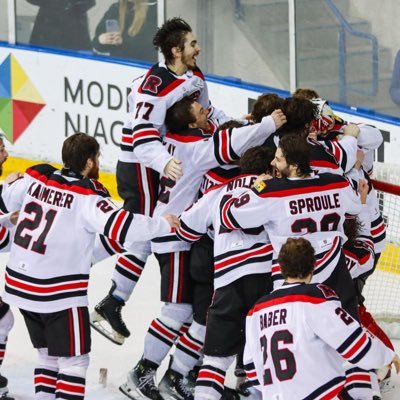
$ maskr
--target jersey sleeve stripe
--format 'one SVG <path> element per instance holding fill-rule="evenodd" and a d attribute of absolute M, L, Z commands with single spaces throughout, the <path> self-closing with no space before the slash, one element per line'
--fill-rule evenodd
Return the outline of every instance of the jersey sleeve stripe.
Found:
<path fill-rule="evenodd" d="M 10 241 L 10 237 L 9 230 L 6 228 L 2 226 L 1 228 L 0 226 L 0 249 L 2 249 L 6 247 L 9 243 Z"/>
<path fill-rule="evenodd" d="M 214 152 L 217 162 L 222 165 L 227 164 L 233 161 L 238 159 L 239 157 L 234 151 L 231 145 L 231 138 L 232 130 L 221 130 L 216 132 L 213 136 L 214 144 Z"/>
<path fill-rule="evenodd" d="M 100 240 L 104 248 L 107 252 L 108 254 L 112 255 L 120 253 L 123 251 L 123 248 L 115 241 L 104 236 L 105 235 L 100 235 Z"/>
<path fill-rule="evenodd" d="M 240 226 L 234 218 L 230 210 L 230 208 L 235 200 L 234 198 L 230 198 L 232 199 L 228 199 L 225 203 L 221 203 L 220 207 L 221 209 L 221 224 L 228 229 L 233 230 L 240 229 Z"/>
<path fill-rule="evenodd" d="M 201 233 L 194 230 L 190 228 L 186 225 L 184 221 L 181 220 L 181 225 L 175 232 L 179 239 L 183 241 L 190 242 L 194 242 L 198 240 L 202 237 L 204 233 Z"/>
<path fill-rule="evenodd" d="M 358 327 L 336 350 L 341 354 L 343 353 L 359 338 L 360 338 L 363 333 L 363 331 L 361 327 Z"/>
<path fill-rule="evenodd" d="M 329 400 L 336 399 L 338 395 L 342 390 L 345 384 L 345 376 L 341 376 L 335 378 L 321 386 L 306 397 L 302 400 Z"/>

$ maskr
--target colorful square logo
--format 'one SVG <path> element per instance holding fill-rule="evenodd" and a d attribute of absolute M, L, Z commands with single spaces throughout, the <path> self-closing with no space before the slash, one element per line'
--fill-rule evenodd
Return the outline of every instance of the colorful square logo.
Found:
<path fill-rule="evenodd" d="M 12 143 L 16 142 L 29 125 L 45 105 L 44 101 L 35 87 L 17 60 L 14 55 L 10 54 L 0 65 L 0 128 L 4 133 L 7 139 Z"/>

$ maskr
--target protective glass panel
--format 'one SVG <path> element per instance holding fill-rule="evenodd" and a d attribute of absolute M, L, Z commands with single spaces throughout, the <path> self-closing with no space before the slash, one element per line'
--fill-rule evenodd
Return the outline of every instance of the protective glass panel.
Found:
<path fill-rule="evenodd" d="M 298 87 L 306 87 L 315 89 L 321 97 L 344 104 L 372 112 L 377 112 L 400 117 L 400 57 L 399 53 L 400 31 L 396 29 L 400 12 L 400 3 L 395 0 L 380 2 L 371 0 L 296 0 L 296 39 Z M 393 65 L 398 54 L 397 64 Z"/>
<path fill-rule="evenodd" d="M 166 17 L 182 16 L 191 26 L 198 39 L 202 51 L 198 61 L 200 68 L 206 73 L 234 77 L 248 82 L 270 86 L 281 89 L 289 89 L 288 5 L 286 0 L 270 1 L 242 0 L 220 0 L 216 1 L 202 0 L 166 0 Z"/>

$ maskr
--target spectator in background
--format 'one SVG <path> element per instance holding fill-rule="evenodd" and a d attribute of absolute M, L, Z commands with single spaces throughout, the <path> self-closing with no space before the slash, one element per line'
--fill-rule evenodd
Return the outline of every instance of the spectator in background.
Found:
<path fill-rule="evenodd" d="M 396 55 L 395 62 L 393 68 L 391 83 L 390 88 L 390 94 L 392 101 L 398 105 L 400 105 L 400 50 L 399 50 Z"/>
<path fill-rule="evenodd" d="M 154 31 L 157 26 L 157 2 L 149 3 L 143 0 L 120 0 L 112 4 L 96 27 L 95 36 L 93 40 L 93 48 L 97 52 L 109 55 L 114 57 L 129 58 L 155 62 L 157 61 L 157 52 L 152 43 L 152 39 Z"/>
<path fill-rule="evenodd" d="M 90 51 L 92 48 L 90 37 L 88 24 L 87 11 L 95 5 L 95 0 L 26 0 L 30 3 L 39 7 L 30 39 L 30 44 L 76 50 L 86 50 Z"/>

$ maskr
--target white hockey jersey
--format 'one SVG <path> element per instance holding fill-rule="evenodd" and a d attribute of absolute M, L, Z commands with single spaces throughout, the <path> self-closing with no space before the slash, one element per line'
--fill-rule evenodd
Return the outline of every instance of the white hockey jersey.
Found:
<path fill-rule="evenodd" d="M 167 213 L 178 215 L 197 200 L 203 177 L 209 170 L 220 165 L 228 164 L 237 159 L 249 148 L 262 144 L 265 139 L 276 130 L 274 121 L 271 116 L 267 116 L 258 124 L 218 131 L 210 138 L 204 138 L 203 134 L 196 129 L 177 134 L 167 133 L 164 140 L 167 146 L 177 159 L 182 160 L 183 176 L 177 181 L 173 181 L 164 176 L 160 180 L 160 190 L 157 204 L 152 216 L 161 216 Z M 186 243 L 182 242 L 174 235 L 169 235 L 152 240 L 152 251 L 158 253 L 165 253 L 188 250 L 190 246 Z"/>
<path fill-rule="evenodd" d="M 351 136 L 345 136 L 340 140 L 322 140 L 317 142 L 324 146 L 333 154 L 339 165 L 344 172 L 350 171 L 353 167 L 357 159 L 357 139 Z"/>
<path fill-rule="evenodd" d="M 386 226 L 381 214 L 379 207 L 378 197 L 368 173 L 362 168 L 359 170 L 353 169 L 345 175 L 353 181 L 353 186 L 357 189 L 359 180 L 364 180 L 368 182 L 369 186 L 369 190 L 366 203 L 368 207 L 370 214 L 370 234 L 372 238 L 374 247 L 375 254 L 378 254 L 384 251 L 386 240 Z"/>
<path fill-rule="evenodd" d="M 115 206 L 109 198 L 107 190 L 97 181 L 80 177 L 66 171 L 62 172 L 49 165 L 41 164 L 28 169 L 23 177 L 5 188 L 2 193 L 4 203 L 8 210 L 21 210 L 14 236 L 9 260 L 5 275 L 5 289 L 3 298 L 7 303 L 29 311 L 45 313 L 58 311 L 63 309 L 88 305 L 87 292 L 92 255 L 96 233 L 100 233 L 124 245 L 128 250 L 135 241 L 149 240 L 161 232 L 170 232 L 170 227 L 165 219 L 153 219 L 140 215 L 130 213 Z"/>
<path fill-rule="evenodd" d="M 214 289 L 225 286 L 245 275 L 267 273 L 271 272 L 272 248 L 263 226 L 248 230 L 227 230 L 221 225 L 220 216 L 217 211 L 222 198 L 228 198 L 239 195 L 246 188 L 251 188 L 258 176 L 252 175 L 241 175 L 223 184 L 212 188 L 190 208 L 181 214 L 181 227 L 176 231 L 176 235 L 182 240 L 189 242 L 195 241 L 205 234 L 210 226 L 214 227 Z"/>
<path fill-rule="evenodd" d="M 361 209 L 361 204 L 358 196 L 347 179 L 339 175 L 326 173 L 303 179 L 274 178 L 263 182 L 252 190 L 248 190 L 238 198 L 228 199 L 220 208 L 222 224 L 228 229 L 251 228 L 264 224 L 274 249 L 274 259 L 276 259 L 281 247 L 286 241 L 288 237 L 303 237 L 310 241 L 315 250 L 317 261 L 313 278 L 313 282 L 323 282 L 329 277 L 340 259 L 342 243 L 346 238 L 343 231 L 343 224 L 346 213 L 353 215 L 359 213 Z M 273 265 L 272 272 L 275 286 L 282 282 L 279 265 Z"/>
<path fill-rule="evenodd" d="M 394 352 L 385 346 L 379 339 L 372 337 L 344 310 L 334 292 L 327 286 L 320 284 L 286 284 L 258 301 L 248 315 L 246 322 L 246 342 L 244 356 L 245 369 L 250 379 L 258 379 L 264 400 L 336 400 L 346 381 L 343 365 L 345 360 L 367 370 L 389 365 L 394 356 Z"/>
<path fill-rule="evenodd" d="M 162 145 L 161 137 L 166 133 L 164 123 L 167 110 L 174 104 L 184 97 L 191 96 L 209 111 L 208 117 L 213 121 L 213 125 L 219 125 L 229 119 L 223 112 L 214 108 L 210 103 L 207 86 L 205 79 L 200 69 L 190 70 L 180 76 L 176 75 L 166 67 L 165 63 L 161 62 L 156 64 L 144 75 L 134 80 L 128 98 L 129 111 L 127 120 L 124 126 L 122 134 L 119 159 L 124 162 L 138 162 L 157 171 L 162 173 L 167 162 L 172 158 Z"/>

